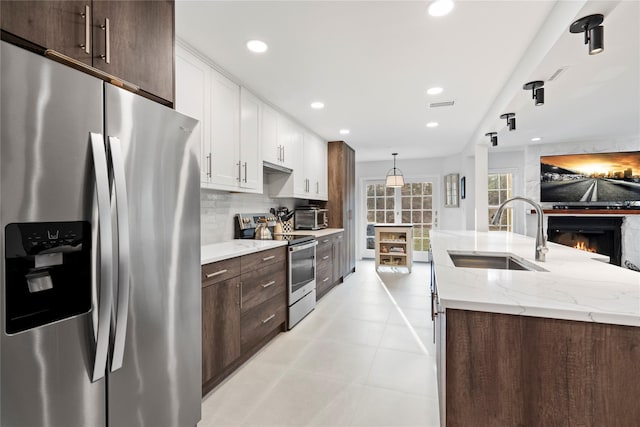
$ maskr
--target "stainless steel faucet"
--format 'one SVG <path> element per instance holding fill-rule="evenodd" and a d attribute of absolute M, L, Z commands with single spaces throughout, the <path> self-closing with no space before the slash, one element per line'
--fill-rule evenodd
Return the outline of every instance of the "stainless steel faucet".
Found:
<path fill-rule="evenodd" d="M 498 224 L 502 215 L 505 205 L 515 200 L 520 200 L 531 204 L 535 209 L 537 216 L 537 226 L 535 256 L 536 261 L 545 262 L 545 255 L 548 251 L 548 250 L 543 232 L 543 223 L 544 215 L 541 206 L 537 203 L 527 198 L 516 196 L 503 202 L 499 207 L 492 220 L 491 224 L 496 225 Z"/>

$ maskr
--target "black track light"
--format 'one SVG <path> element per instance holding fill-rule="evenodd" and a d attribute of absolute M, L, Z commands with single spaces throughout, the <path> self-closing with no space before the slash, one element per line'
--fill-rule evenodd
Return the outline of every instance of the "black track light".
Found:
<path fill-rule="evenodd" d="M 507 121 L 507 127 L 509 131 L 512 131 L 516 129 L 516 124 L 515 113 L 505 113 L 500 116 L 501 119 L 506 119 Z"/>
<path fill-rule="evenodd" d="M 594 55 L 600 53 L 604 50 L 603 39 L 603 28 L 600 24 L 603 22 L 604 16 L 601 14 L 594 14 L 583 17 L 577 20 L 570 25 L 570 33 L 584 33 L 584 44 L 589 44 L 589 55 Z"/>
<path fill-rule="evenodd" d="M 543 86 L 545 81 L 532 81 L 523 85 L 523 90 L 532 90 L 532 97 L 535 101 L 535 106 L 539 106 L 544 104 L 544 90 Z"/>
<path fill-rule="evenodd" d="M 498 139 L 497 132 L 488 132 L 490 133 L 486 133 L 485 136 L 488 136 L 492 145 L 494 147 L 498 145 Z"/>

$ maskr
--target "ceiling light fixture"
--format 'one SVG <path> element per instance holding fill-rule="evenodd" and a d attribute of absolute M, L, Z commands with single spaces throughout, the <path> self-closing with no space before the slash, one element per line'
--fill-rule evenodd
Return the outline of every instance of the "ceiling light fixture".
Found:
<path fill-rule="evenodd" d="M 498 139 L 497 132 L 488 132 L 490 133 L 486 133 L 485 136 L 489 137 L 491 143 L 494 147 L 498 145 Z"/>
<path fill-rule="evenodd" d="M 324 104 L 323 102 L 315 101 L 317 102 L 313 102 L 310 104 L 311 108 L 316 109 L 323 109 L 325 105 Z"/>
<path fill-rule="evenodd" d="M 401 171 L 396 168 L 396 157 L 399 153 L 392 153 L 394 160 L 394 164 L 393 168 L 388 171 L 386 177 L 386 181 L 385 183 L 386 187 L 390 187 L 395 188 L 404 186 L 404 179 Z"/>
<path fill-rule="evenodd" d="M 501 119 L 506 119 L 507 121 L 507 127 L 509 131 L 512 131 L 516 129 L 516 124 L 515 113 L 505 113 L 500 116 Z"/>
<path fill-rule="evenodd" d="M 537 142 L 542 140 L 542 137 L 534 137 L 532 138 L 531 139 L 532 142 Z"/>
<path fill-rule="evenodd" d="M 347 135 L 350 134 L 350 130 L 348 129 L 342 129 L 338 132 L 343 135 Z"/>
<path fill-rule="evenodd" d="M 267 51 L 268 47 L 266 43 L 262 41 L 258 40 L 251 40 L 246 43 L 247 48 L 252 52 L 257 53 L 263 53 Z"/>
<path fill-rule="evenodd" d="M 535 101 L 535 106 L 539 106 L 544 104 L 544 81 L 532 81 L 523 85 L 523 90 L 532 90 L 532 97 Z"/>
<path fill-rule="evenodd" d="M 430 122 L 425 125 L 430 128 L 434 128 L 440 125 L 439 124 L 438 122 Z"/>
<path fill-rule="evenodd" d="M 430 4 L 428 8 L 428 12 L 431 16 L 438 17 L 446 15 L 452 11 L 454 4 L 452 0 L 436 0 Z"/>
<path fill-rule="evenodd" d="M 584 32 L 584 44 L 589 44 L 589 55 L 594 55 L 600 53 L 604 50 L 603 41 L 603 28 L 600 24 L 603 22 L 604 16 L 601 14 L 592 14 L 579 19 L 572 23 L 569 29 L 571 33 L 580 33 Z"/>
<path fill-rule="evenodd" d="M 439 94 L 443 92 L 443 88 L 439 87 L 432 87 L 427 90 L 427 93 L 430 95 L 435 95 Z"/>

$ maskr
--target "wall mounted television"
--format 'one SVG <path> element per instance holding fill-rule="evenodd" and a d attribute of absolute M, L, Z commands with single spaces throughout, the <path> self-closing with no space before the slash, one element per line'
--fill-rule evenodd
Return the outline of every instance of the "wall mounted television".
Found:
<path fill-rule="evenodd" d="M 572 205 L 591 205 L 626 204 L 637 205 L 640 200 L 640 151 L 622 152 L 556 155 L 540 157 L 540 201 Z"/>

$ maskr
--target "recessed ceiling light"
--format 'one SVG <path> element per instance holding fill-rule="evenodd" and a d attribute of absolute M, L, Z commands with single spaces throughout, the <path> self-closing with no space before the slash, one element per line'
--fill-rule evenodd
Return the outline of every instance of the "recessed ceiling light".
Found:
<path fill-rule="evenodd" d="M 427 93 L 430 95 L 435 95 L 439 94 L 443 92 L 443 88 L 439 87 L 432 87 L 427 90 Z"/>
<path fill-rule="evenodd" d="M 316 109 L 323 109 L 325 105 L 324 104 L 323 102 L 315 101 L 317 102 L 313 102 L 310 104 L 311 108 Z"/>
<path fill-rule="evenodd" d="M 350 132 L 350 130 L 346 129 L 341 129 L 339 132 L 340 134 L 345 135 L 349 134 Z"/>
<path fill-rule="evenodd" d="M 428 11 L 431 16 L 435 16 L 437 17 L 446 15 L 452 11 L 454 4 L 452 0 L 436 0 L 429 5 Z"/>
<path fill-rule="evenodd" d="M 439 126 L 439 123 L 437 122 L 430 122 L 426 124 L 427 127 L 432 128 Z"/>
<path fill-rule="evenodd" d="M 535 142 L 540 141 L 543 139 L 540 137 L 534 137 L 530 139 L 532 140 L 530 141 Z"/>
<path fill-rule="evenodd" d="M 268 47 L 266 43 L 260 40 L 249 40 L 246 45 L 249 50 L 255 53 L 263 53 L 268 50 Z"/>

